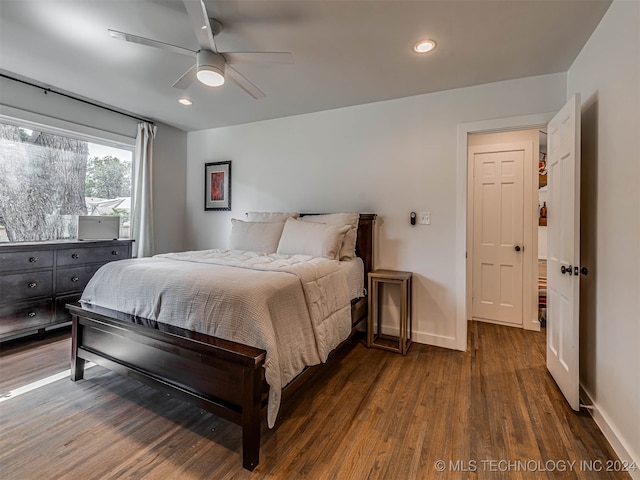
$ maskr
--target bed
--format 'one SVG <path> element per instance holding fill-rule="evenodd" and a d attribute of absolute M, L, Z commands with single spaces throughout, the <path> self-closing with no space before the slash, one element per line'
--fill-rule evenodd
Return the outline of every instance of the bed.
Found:
<path fill-rule="evenodd" d="M 269 426 L 273 426 L 281 395 L 288 390 L 294 390 L 307 375 L 311 366 L 296 367 L 275 387 L 267 382 L 271 371 L 271 349 L 258 347 L 255 341 L 245 342 L 237 341 L 219 326 L 213 333 L 197 326 L 199 314 L 187 314 L 189 307 L 169 309 L 167 315 L 154 310 L 148 315 L 141 315 L 126 307 L 109 308 L 109 301 L 91 301 L 91 291 L 118 291 L 110 286 L 122 283 L 120 290 L 126 292 L 132 288 L 125 282 L 129 275 L 125 274 L 119 282 L 113 282 L 113 277 L 103 277 L 103 282 L 111 282 L 108 288 L 101 287 L 99 275 L 93 290 L 90 283 L 85 291 L 83 303 L 68 305 L 72 318 L 72 345 L 71 380 L 83 379 L 85 362 L 89 361 L 170 392 L 242 427 L 242 465 L 252 471 L 259 463 L 260 436 L 262 420 L 266 417 Z M 251 263 L 271 262 L 271 257 L 238 252 L 205 251 L 162 256 L 152 262 L 143 258 L 136 265 L 172 265 L 197 264 L 196 269 L 205 270 L 205 264 L 212 262 L 224 270 L 228 283 L 246 284 L 244 288 L 253 288 L 246 279 L 243 265 L 236 265 L 240 257 L 248 257 Z M 360 276 L 365 286 L 368 272 L 372 271 L 375 214 L 356 214 L 357 236 L 354 240 L 356 256 L 361 260 Z M 352 333 L 367 316 L 366 290 L 347 303 L 347 333 L 328 335 L 332 340 L 322 349 L 317 339 L 319 358 L 306 363 L 322 364 L 328 355 Z M 305 288 L 303 280 L 306 274 L 304 268 L 301 280 L 305 297 L 315 293 L 304 288 L 328 289 L 312 279 Z M 316 315 L 309 313 L 314 330 L 324 328 L 324 323 L 315 321 Z M 313 269 L 326 268 L 326 262 L 311 259 Z M 266 283 L 274 284 L 275 274 L 267 270 Z M 341 322 L 345 323 L 344 306 L 338 306 Z M 184 296 L 180 289 L 165 286 L 165 291 L 178 290 L 178 296 Z M 246 316 L 253 321 L 252 310 L 248 307 Z M 338 314 L 325 314 L 332 321 Z M 315 305 L 322 311 L 327 310 L 323 305 Z M 285 264 L 285 270 L 294 268 Z"/>

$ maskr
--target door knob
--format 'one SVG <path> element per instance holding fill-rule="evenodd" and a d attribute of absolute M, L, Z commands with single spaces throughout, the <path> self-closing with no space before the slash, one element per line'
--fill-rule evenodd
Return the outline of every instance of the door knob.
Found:
<path fill-rule="evenodd" d="M 562 274 L 568 273 L 566 274 L 572 275 L 573 273 L 573 267 L 570 265 L 567 267 L 563 265 L 562 265 L 560 270 Z"/>
<path fill-rule="evenodd" d="M 586 267 L 582 267 L 580 270 L 580 273 L 584 276 L 588 275 L 588 269 Z"/>
<path fill-rule="evenodd" d="M 520 252 L 521 251 L 521 247 L 517 245 L 515 247 L 515 251 L 518 252 Z"/>

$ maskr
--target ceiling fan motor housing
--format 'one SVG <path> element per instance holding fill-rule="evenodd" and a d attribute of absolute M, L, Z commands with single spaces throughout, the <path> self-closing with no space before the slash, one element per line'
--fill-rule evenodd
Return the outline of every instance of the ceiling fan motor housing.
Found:
<path fill-rule="evenodd" d="M 225 79 L 224 78 L 225 60 L 222 55 L 209 50 L 203 50 L 198 51 L 196 54 L 197 62 L 197 77 L 200 82 L 210 86 L 218 86 L 223 84 Z"/>

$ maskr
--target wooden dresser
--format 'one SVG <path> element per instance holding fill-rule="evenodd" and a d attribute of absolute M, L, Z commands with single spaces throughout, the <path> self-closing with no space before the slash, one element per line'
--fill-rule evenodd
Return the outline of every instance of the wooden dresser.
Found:
<path fill-rule="evenodd" d="M 0 244 L 0 341 L 36 331 L 42 336 L 47 327 L 72 321 L 65 304 L 78 301 L 85 286 L 100 266 L 112 261 L 131 258 L 133 240 L 89 241 L 66 241 L 6 243 Z"/>

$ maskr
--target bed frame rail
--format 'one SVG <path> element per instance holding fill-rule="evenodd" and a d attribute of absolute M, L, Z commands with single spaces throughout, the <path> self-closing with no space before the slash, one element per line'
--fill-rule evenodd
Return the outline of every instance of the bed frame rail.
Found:
<path fill-rule="evenodd" d="M 131 316 L 111 310 L 97 307 L 91 308 L 69 305 L 72 316 L 72 344 L 71 379 L 75 381 L 83 379 L 85 362 L 90 361 L 116 372 L 136 379 L 189 401 L 242 427 L 242 453 L 243 467 L 252 471 L 259 462 L 261 417 L 262 413 L 261 400 L 263 390 L 265 351 L 236 343 Z"/>

